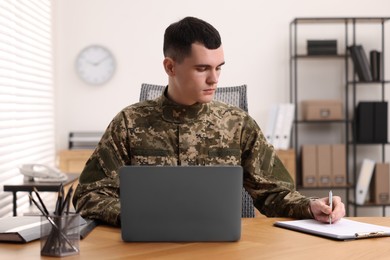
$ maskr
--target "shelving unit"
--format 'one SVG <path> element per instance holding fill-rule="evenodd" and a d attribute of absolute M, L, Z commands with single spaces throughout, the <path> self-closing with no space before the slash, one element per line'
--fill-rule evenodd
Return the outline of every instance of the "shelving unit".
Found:
<path fill-rule="evenodd" d="M 335 17 L 331 18 L 324 17 L 320 18 L 296 18 L 290 24 L 290 102 L 295 104 L 295 113 L 292 136 L 292 145 L 295 150 L 296 155 L 296 181 L 297 189 L 301 190 L 308 189 L 314 190 L 335 189 L 345 190 L 346 196 L 345 202 L 348 216 L 350 215 L 350 206 L 353 210 L 353 215 L 357 217 L 357 207 L 382 207 L 382 215 L 385 216 L 386 207 L 390 204 L 379 204 L 367 203 L 363 205 L 357 205 L 354 203 L 355 199 L 355 186 L 359 170 L 357 166 L 360 162 L 358 158 L 358 150 L 361 145 L 355 141 L 352 135 L 352 119 L 354 114 L 354 110 L 359 101 L 358 94 L 364 86 L 380 85 L 380 90 L 378 96 L 376 97 L 378 101 L 385 101 L 385 94 L 386 86 L 390 85 L 390 81 L 385 78 L 385 27 L 390 19 L 390 17 Z M 319 130 L 328 129 L 340 132 L 338 138 L 341 143 L 345 144 L 346 150 L 346 161 L 347 185 L 342 187 L 314 187 L 306 188 L 302 186 L 302 172 L 300 150 L 305 141 L 302 137 L 302 131 L 311 132 Z M 300 104 L 302 92 L 301 88 L 303 84 L 300 80 L 305 71 L 298 71 L 301 62 L 312 62 L 312 61 L 324 63 L 331 62 L 332 65 L 339 66 L 342 76 L 339 83 L 337 83 L 340 87 L 340 98 L 343 102 L 343 106 L 344 120 L 317 121 L 310 121 L 302 120 L 300 114 Z M 372 82 L 361 82 L 357 80 L 355 69 L 348 51 L 348 46 L 360 44 L 357 37 L 366 36 L 356 30 L 367 25 L 378 27 L 379 34 L 375 41 L 381 45 L 377 48 L 382 52 L 383 57 L 382 62 L 383 76 L 383 80 Z M 307 55 L 303 49 L 303 44 L 302 40 L 308 40 L 309 38 L 298 35 L 301 29 L 305 25 L 320 27 L 323 26 L 337 27 L 338 31 L 333 34 L 332 39 L 337 39 L 338 47 L 338 53 L 335 55 Z M 383 143 L 381 144 L 364 144 L 365 146 L 370 145 L 381 146 L 380 153 L 381 161 L 386 162 L 385 146 L 389 143 Z M 321 96 L 315 95 L 311 99 L 323 99 Z M 338 76 L 332 75 L 328 75 L 329 79 L 333 79 Z M 314 130 L 309 130 L 306 128 L 313 128 Z M 333 132 L 328 134 L 335 135 Z"/>

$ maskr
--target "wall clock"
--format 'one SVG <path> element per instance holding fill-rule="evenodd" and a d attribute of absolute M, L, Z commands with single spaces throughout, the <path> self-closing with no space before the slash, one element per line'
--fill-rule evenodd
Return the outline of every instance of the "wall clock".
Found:
<path fill-rule="evenodd" d="M 116 65 L 115 59 L 112 53 L 106 48 L 102 46 L 98 45 L 90 45 L 85 48 L 81 51 L 77 57 L 76 62 L 76 69 L 77 73 L 82 80 L 87 83 L 93 85 L 101 85 L 107 82 L 113 75 L 115 71 Z"/>

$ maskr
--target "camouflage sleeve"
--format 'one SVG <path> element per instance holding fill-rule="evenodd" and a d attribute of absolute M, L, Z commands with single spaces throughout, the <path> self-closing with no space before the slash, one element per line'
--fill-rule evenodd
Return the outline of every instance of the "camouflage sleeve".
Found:
<path fill-rule="evenodd" d="M 310 198 L 305 197 L 295 190 L 292 178 L 276 154 L 273 146 L 268 143 L 265 138 L 259 127 L 253 119 L 249 118 L 242 136 L 243 144 L 242 164 L 244 169 L 244 186 L 253 198 L 255 207 L 263 214 L 270 217 L 312 218 L 309 208 Z"/>
<path fill-rule="evenodd" d="M 79 178 L 79 184 L 76 189 L 73 199 L 73 203 L 76 209 L 82 207 L 80 213 L 83 217 L 100 220 L 106 223 L 116 226 L 120 225 L 119 179 L 117 171 L 120 167 L 126 164 L 128 156 L 128 151 L 126 148 L 126 143 L 127 133 L 125 125 L 125 120 L 122 114 L 118 114 L 111 122 L 94 152 L 88 161 Z"/>

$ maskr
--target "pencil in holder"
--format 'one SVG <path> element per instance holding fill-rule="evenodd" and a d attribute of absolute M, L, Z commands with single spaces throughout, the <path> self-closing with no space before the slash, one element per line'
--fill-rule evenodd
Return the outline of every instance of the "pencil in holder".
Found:
<path fill-rule="evenodd" d="M 80 214 L 65 214 L 63 215 L 47 215 L 41 217 L 41 256 L 56 256 L 60 257 L 65 256 L 79 254 L 79 248 L 80 234 L 79 230 L 80 220 Z"/>

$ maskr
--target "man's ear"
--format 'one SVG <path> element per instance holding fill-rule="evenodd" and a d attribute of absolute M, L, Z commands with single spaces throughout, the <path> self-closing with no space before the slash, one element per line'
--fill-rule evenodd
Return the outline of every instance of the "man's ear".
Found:
<path fill-rule="evenodd" d="M 163 65 L 165 70 L 169 77 L 170 76 L 174 76 L 175 74 L 175 62 L 172 58 L 166 57 L 163 62 Z"/>

